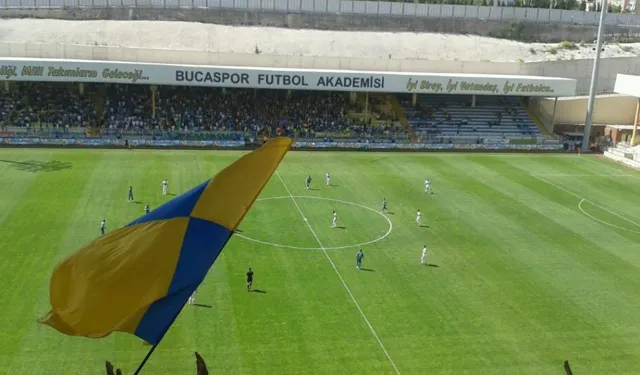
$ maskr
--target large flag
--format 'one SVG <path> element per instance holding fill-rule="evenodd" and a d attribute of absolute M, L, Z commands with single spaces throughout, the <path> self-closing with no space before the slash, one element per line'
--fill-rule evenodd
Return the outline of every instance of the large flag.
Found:
<path fill-rule="evenodd" d="M 100 237 L 73 254 L 55 267 L 50 284 L 51 311 L 39 321 L 67 335 L 99 338 L 116 331 L 131 333 L 152 344 L 157 344 L 169 328 L 192 293 L 198 286 L 276 169 L 291 145 L 290 138 L 274 138 L 259 149 L 242 157 L 214 177 L 126 226 Z"/>

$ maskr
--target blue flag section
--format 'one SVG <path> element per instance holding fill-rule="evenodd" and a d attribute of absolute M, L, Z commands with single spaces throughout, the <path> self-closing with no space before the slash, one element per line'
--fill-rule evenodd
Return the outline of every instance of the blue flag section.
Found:
<path fill-rule="evenodd" d="M 167 331 L 192 293 L 204 279 L 208 271 L 290 148 L 292 141 L 285 137 L 272 139 L 261 148 L 242 157 L 214 177 L 126 226 L 98 238 L 57 265 L 53 272 L 50 284 L 51 311 L 39 321 L 66 335 L 102 338 L 116 331 L 131 333 L 152 344 L 157 344 Z"/>

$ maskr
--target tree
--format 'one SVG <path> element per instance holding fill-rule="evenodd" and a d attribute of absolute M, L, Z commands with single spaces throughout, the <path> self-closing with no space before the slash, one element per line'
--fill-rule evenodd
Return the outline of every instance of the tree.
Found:
<path fill-rule="evenodd" d="M 537 8 L 546 8 L 544 9 L 550 8 L 550 7 L 552 4 L 551 0 L 535 0 L 531 2 L 530 7 Z"/>
<path fill-rule="evenodd" d="M 565 0 L 565 5 L 567 10 L 577 10 L 579 9 L 579 5 L 577 1 L 578 0 Z"/>

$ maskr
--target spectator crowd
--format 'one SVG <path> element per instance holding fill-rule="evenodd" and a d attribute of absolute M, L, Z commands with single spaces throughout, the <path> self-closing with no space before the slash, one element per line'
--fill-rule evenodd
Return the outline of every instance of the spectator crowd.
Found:
<path fill-rule="evenodd" d="M 288 135 L 298 137 L 332 136 L 374 137 L 378 135 L 391 136 L 400 129 L 389 121 L 385 126 L 372 126 L 371 120 L 349 119 L 348 110 L 352 108 L 346 93 L 305 91 L 232 89 L 192 87 L 159 86 L 153 95 L 150 86 L 138 85 L 103 85 L 85 84 L 81 92 L 80 86 L 76 84 L 30 83 L 12 83 L 9 90 L 0 93 L 1 126 L 5 129 L 9 127 L 23 127 L 34 131 L 38 130 L 64 132 L 77 127 L 100 129 L 99 135 L 108 136 L 141 135 L 156 136 L 161 135 L 176 139 L 192 138 L 213 133 L 251 134 L 257 136 Z"/>

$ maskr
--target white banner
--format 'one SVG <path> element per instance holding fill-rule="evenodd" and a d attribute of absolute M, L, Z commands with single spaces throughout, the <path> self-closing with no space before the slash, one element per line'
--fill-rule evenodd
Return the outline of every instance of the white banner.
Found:
<path fill-rule="evenodd" d="M 498 139 L 486 138 L 482 141 L 486 144 L 509 144 L 511 140 L 507 139 Z"/>
<path fill-rule="evenodd" d="M 445 74 L 368 72 L 333 70 L 272 69 L 243 67 L 190 66 L 180 65 L 114 62 L 74 60 L 0 58 L 0 80 L 20 81 L 118 83 L 193 86 L 204 86 L 236 88 L 288 89 L 403 93 L 501 95 L 528 96 L 575 96 L 576 83 L 574 79 L 546 77 L 485 75 L 479 74 Z"/>

